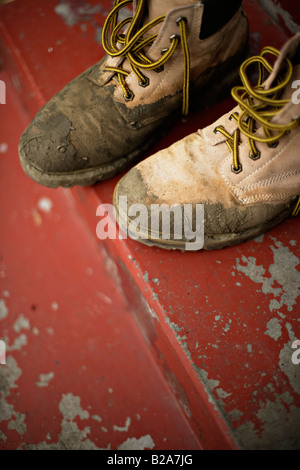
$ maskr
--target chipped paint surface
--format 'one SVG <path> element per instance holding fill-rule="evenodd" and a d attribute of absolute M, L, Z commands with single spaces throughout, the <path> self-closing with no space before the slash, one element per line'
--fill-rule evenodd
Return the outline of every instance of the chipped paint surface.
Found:
<path fill-rule="evenodd" d="M 8 356 L 7 359 L 6 366 L 1 366 L 0 373 L 0 423 L 2 440 L 6 441 L 6 436 L 1 424 L 1 423 L 6 422 L 8 430 L 15 430 L 21 437 L 26 431 L 25 414 L 18 411 L 9 402 L 9 397 L 12 391 L 19 387 L 16 383 L 20 377 L 22 373 L 16 362 L 12 356 Z"/>
<path fill-rule="evenodd" d="M 294 34 L 300 31 L 300 25 L 295 22 L 291 14 L 282 7 L 280 1 L 276 0 L 259 0 L 260 4 L 264 7 L 274 21 L 278 24 L 280 24 L 280 19 L 282 19 L 285 25 L 290 32 Z"/>
<path fill-rule="evenodd" d="M 126 418 L 125 426 L 120 426 L 114 425 L 113 428 L 115 431 L 123 432 L 127 432 L 129 429 L 131 422 L 130 416 Z"/>
<path fill-rule="evenodd" d="M 281 324 L 280 320 L 277 318 L 272 318 L 267 324 L 267 329 L 265 332 L 265 334 L 276 340 L 278 340 L 281 336 L 282 333 Z"/>
<path fill-rule="evenodd" d="M 10 348 L 7 367 L 0 369 L 1 389 L 0 448 L 18 447 L 23 448 L 144 448 L 181 447 L 191 448 L 195 443 L 183 423 L 176 435 L 179 413 L 172 395 L 167 395 L 143 354 L 143 344 L 131 336 L 129 308 L 124 309 L 116 291 L 117 275 L 112 284 L 97 261 L 97 254 L 81 231 L 81 226 L 59 192 L 40 189 L 21 176 L 12 151 L 18 143 L 7 140 L 12 131 L 4 119 L 2 124 L 8 146 L 3 173 L 3 199 L 6 213 L 5 254 L 0 260 L 0 277 L 8 297 L 2 292 L 0 307 L 0 333 Z M 218 424 L 214 427 L 207 417 L 215 411 L 224 418 L 232 435 L 246 448 L 294 448 L 299 444 L 294 432 L 300 409 L 297 366 L 291 363 L 292 340 L 299 338 L 299 219 L 294 219 L 251 242 L 217 252 L 185 254 L 152 250 L 129 243 L 119 249 L 116 259 L 123 256 L 136 282 L 145 283 L 143 276 L 147 272 L 148 286 L 143 293 L 155 326 L 168 333 L 166 337 L 156 335 L 153 341 L 155 351 L 168 358 L 168 366 L 181 384 L 186 396 L 191 420 L 204 444 L 212 447 L 221 442 Z M 4 18 L 10 37 L 14 39 L 25 63 L 31 64 L 32 48 L 45 64 L 45 70 L 30 69 L 36 85 L 43 83 L 44 96 L 49 99 L 67 80 L 101 58 L 100 48 L 94 49 L 94 40 L 99 41 L 104 18 L 97 2 L 84 0 L 46 2 L 39 8 L 40 31 L 47 30 L 48 37 L 41 34 L 38 42 L 29 37 L 29 31 L 20 31 L 23 16 L 32 29 L 33 0 L 28 0 L 12 19 Z M 277 48 L 283 40 L 282 31 L 272 29 L 265 17 L 257 14 L 258 2 L 245 0 L 245 6 L 251 13 L 251 45 L 259 48 L 274 39 Z M 103 201 L 112 196 L 113 182 L 78 192 L 86 219 L 90 222 L 88 193 Z M 215 110 L 206 109 L 194 123 L 199 128 L 213 121 L 224 112 L 222 103 Z M 44 196 L 54 202 L 49 216 L 35 205 Z M 11 115 L 19 136 L 24 126 L 24 117 L 18 122 L 18 113 L 12 108 Z M 179 126 L 173 136 L 177 138 L 188 129 Z M 131 421 L 128 431 L 114 430 L 114 426 L 126 429 L 129 417 Z M 48 381 L 48 386 L 37 387 L 36 382 Z M 111 1 L 100 3 L 108 12 Z M 76 234 L 70 244 L 70 226 Z M 66 55 L 70 64 L 67 76 L 65 64 Z M 173 349 L 162 349 L 165 343 L 171 344 Z M 208 396 L 210 407 L 200 398 Z M 113 300 L 113 305 L 105 301 L 105 296 Z M 13 185 L 9 186 L 11 173 L 14 177 Z M 170 136 L 160 144 L 169 144 Z M 22 218 L 22 235 L 18 228 Z M 54 223 L 59 215 L 61 224 Z M 15 186 L 20 197 L 15 198 Z M 55 301 L 60 308 L 52 308 Z M 82 294 L 78 297 L 78 285 Z"/>
<path fill-rule="evenodd" d="M 36 385 L 39 387 L 46 387 L 48 386 L 50 381 L 54 378 L 54 372 L 50 372 L 46 374 L 40 374 L 39 377 L 39 381 L 36 382 Z"/>
<path fill-rule="evenodd" d="M 128 439 L 122 444 L 118 447 L 118 450 L 143 450 L 147 449 L 151 450 L 155 447 L 155 443 L 150 435 L 146 435 L 138 439 L 134 438 L 130 438 Z"/>
<path fill-rule="evenodd" d="M 8 313 L 8 309 L 7 307 L 4 299 L 0 299 L 0 320 L 1 320 L 5 319 Z"/>
<path fill-rule="evenodd" d="M 182 297 L 177 293 L 178 283 L 165 300 L 164 320 L 170 327 L 177 340 L 183 355 L 191 363 L 207 393 L 208 399 L 215 411 L 223 417 L 241 448 L 253 449 L 276 448 L 296 448 L 299 444 L 298 437 L 294 436 L 300 407 L 300 368 L 291 362 L 293 341 L 300 336 L 300 326 L 298 321 L 300 284 L 299 244 L 284 241 L 279 237 L 265 234 L 248 245 L 243 245 L 240 249 L 223 251 L 222 262 L 218 253 L 216 263 L 223 274 L 222 281 L 206 267 L 215 254 L 203 253 L 195 275 L 198 288 L 190 287 L 188 278 L 183 282 Z M 149 263 L 145 263 L 144 280 L 148 285 L 153 276 Z M 165 284 L 161 280 L 157 294 L 158 301 L 161 296 Z M 210 275 L 216 286 L 205 282 Z M 186 296 L 193 292 L 188 304 Z M 213 289 L 213 297 L 206 294 Z M 186 270 L 190 268 L 187 261 Z"/>
<path fill-rule="evenodd" d="M 248 276 L 251 280 L 262 285 L 262 292 L 265 294 L 272 294 L 273 296 L 269 305 L 270 311 L 277 310 L 286 305 L 288 311 L 292 311 L 297 299 L 300 294 L 300 276 L 297 268 L 300 262 L 299 258 L 292 253 L 288 246 L 284 246 L 281 242 L 274 239 L 275 247 L 271 246 L 274 256 L 274 262 L 268 268 L 268 273 L 262 265 L 257 265 L 254 257 L 242 257 L 242 265 L 239 259 L 237 261 L 237 267 L 238 271 L 243 273 Z"/>

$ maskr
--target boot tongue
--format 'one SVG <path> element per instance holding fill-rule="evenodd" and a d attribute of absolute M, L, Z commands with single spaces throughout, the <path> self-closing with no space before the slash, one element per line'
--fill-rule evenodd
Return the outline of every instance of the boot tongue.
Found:
<path fill-rule="evenodd" d="M 148 22 L 153 20 L 162 15 L 167 15 L 169 11 L 177 7 L 186 5 L 191 4 L 195 1 L 193 0 L 163 0 L 165 1 L 157 0 L 149 0 L 147 3 L 148 6 L 147 10 L 146 21 Z"/>
<path fill-rule="evenodd" d="M 177 7 L 188 5 L 194 3 L 194 0 L 148 0 L 146 7 L 145 16 L 144 20 L 143 25 L 145 25 L 154 20 L 160 16 L 168 14 L 170 10 L 174 9 Z M 148 34 L 158 34 L 160 29 L 161 25 L 158 25 L 152 29 Z"/>
<path fill-rule="evenodd" d="M 265 83 L 265 89 L 270 89 L 278 77 L 283 67 L 286 58 L 292 60 L 295 55 L 300 44 L 300 33 L 297 34 L 286 43 L 282 49 L 278 58 L 276 61 L 272 72 L 268 78 Z"/>

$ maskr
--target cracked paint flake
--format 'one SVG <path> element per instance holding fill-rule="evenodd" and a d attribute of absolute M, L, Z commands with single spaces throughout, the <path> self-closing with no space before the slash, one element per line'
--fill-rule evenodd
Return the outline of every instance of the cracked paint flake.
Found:
<path fill-rule="evenodd" d="M 101 13 L 107 13 L 100 4 L 95 6 L 89 5 L 87 2 L 84 7 L 78 7 L 72 4 L 72 2 L 60 2 L 54 9 L 55 13 L 59 15 L 63 20 L 67 26 L 73 26 L 81 22 L 87 21 L 91 21 L 94 14 Z"/>
<path fill-rule="evenodd" d="M 7 351 L 22 351 L 20 350 L 24 347 L 22 346 L 27 346 L 28 342 L 27 337 L 26 335 L 22 333 L 21 335 L 14 339 L 14 341 L 12 345 L 7 345 Z"/>
<path fill-rule="evenodd" d="M 218 380 L 208 379 L 208 372 L 203 369 L 201 369 L 194 365 L 194 369 L 195 369 L 201 381 L 204 385 L 207 390 L 209 401 L 215 406 L 216 406 L 215 399 L 214 400 L 213 390 L 220 385 L 220 381 Z"/>
<path fill-rule="evenodd" d="M 17 412 L 13 412 L 13 415 L 15 419 L 11 419 L 8 423 L 8 429 L 17 431 L 19 435 L 22 435 L 26 433 L 27 427 L 25 421 L 26 415 L 22 413 Z"/>
<path fill-rule="evenodd" d="M 247 265 L 241 265 L 239 257 L 237 260 L 237 270 L 250 278 L 254 282 L 262 285 L 262 291 L 265 295 L 270 294 L 274 296 L 269 305 L 270 311 L 277 310 L 285 306 L 289 312 L 293 311 L 297 298 L 300 294 L 300 274 L 297 268 L 300 261 L 289 249 L 280 242 L 273 238 L 275 246 L 270 247 L 273 252 L 274 262 L 269 266 L 267 275 L 265 268 L 261 265 L 256 265 L 256 258 L 243 256 L 241 261 Z"/>
<path fill-rule="evenodd" d="M 27 346 L 28 342 L 27 336 L 24 334 L 22 334 L 15 338 L 13 344 L 11 345 L 7 345 L 7 351 L 13 351 L 20 350 L 24 347 L 22 346 Z"/>
<path fill-rule="evenodd" d="M 221 388 L 217 388 L 216 391 L 217 394 L 219 398 L 224 399 L 225 399 L 232 395 L 232 393 L 228 393 Z"/>
<path fill-rule="evenodd" d="M 300 413 L 300 409 L 291 404 L 288 412 L 286 408 L 286 396 L 278 395 L 273 403 L 267 399 L 256 414 L 261 424 L 260 430 L 256 429 L 253 423 L 248 421 L 239 426 L 236 431 L 240 444 L 243 449 L 254 450 L 288 450 L 300 448 L 300 435 L 299 431 Z"/>
<path fill-rule="evenodd" d="M 280 25 L 280 18 L 282 19 L 286 26 L 290 31 L 290 32 L 294 34 L 300 31 L 300 25 L 296 24 L 294 20 L 290 13 L 282 8 L 280 4 L 280 2 L 275 2 L 272 0 L 259 0 L 259 1 L 271 17 L 276 23 Z"/>
<path fill-rule="evenodd" d="M 176 332 L 180 332 L 184 327 L 180 327 L 176 324 L 173 322 L 166 316 L 165 319 L 166 323 L 170 326 L 172 330 Z"/>
<path fill-rule="evenodd" d="M 2 320 L 6 318 L 8 314 L 8 308 L 7 308 L 5 300 L 1 299 L 0 300 L 0 320 Z"/>
<path fill-rule="evenodd" d="M 12 356 L 8 356 L 5 368 L 1 368 L 0 381 L 0 422 L 4 422 L 7 421 L 7 429 L 16 431 L 22 436 L 26 431 L 26 425 L 25 421 L 26 415 L 15 410 L 13 406 L 7 402 L 7 398 L 9 397 L 11 389 L 17 388 L 18 386 L 16 383 L 21 375 L 22 373 L 15 360 Z M 2 430 L 3 435 L 5 435 Z"/>
<path fill-rule="evenodd" d="M 50 381 L 54 378 L 54 372 L 50 372 L 46 374 L 40 374 L 39 377 L 39 381 L 35 384 L 39 387 L 46 387 L 48 386 Z"/>
<path fill-rule="evenodd" d="M 130 428 L 131 421 L 130 417 L 127 417 L 126 419 L 125 426 L 121 427 L 116 425 L 113 426 L 113 430 L 115 431 L 124 432 L 128 432 L 129 426 Z"/>
<path fill-rule="evenodd" d="M 92 418 L 93 419 L 98 422 L 102 422 L 102 418 L 101 417 L 97 415 L 93 415 Z"/>
<path fill-rule="evenodd" d="M 269 336 L 275 340 L 276 341 L 281 337 L 282 333 L 281 322 L 276 318 L 272 318 L 267 324 L 267 329 L 264 334 Z"/>
<path fill-rule="evenodd" d="M 28 450 L 101 450 L 87 437 L 90 433 L 90 427 L 84 427 L 84 429 L 79 429 L 78 424 L 74 420 L 78 417 L 82 420 L 88 419 L 90 415 L 88 411 L 82 409 L 80 396 L 75 396 L 71 393 L 63 394 L 59 405 L 59 409 L 63 418 L 61 424 L 61 433 L 59 434 L 58 441 L 54 443 L 48 443 L 45 441 L 35 444 L 28 445 L 24 444 L 19 447 Z"/>
<path fill-rule="evenodd" d="M 118 447 L 118 450 L 139 450 L 152 449 L 156 446 L 151 436 L 149 434 L 144 436 L 143 436 L 138 439 L 134 438 L 129 438 Z"/>
<path fill-rule="evenodd" d="M 21 314 L 14 323 L 13 328 L 18 334 L 22 328 L 23 329 L 29 330 L 30 328 L 30 321 Z"/>
<path fill-rule="evenodd" d="M 81 420 L 90 418 L 89 417 L 89 413 L 87 410 L 83 410 L 81 406 L 81 400 L 79 396 L 75 396 L 71 393 L 67 393 L 69 394 L 63 394 L 62 397 L 61 401 L 59 405 L 59 409 L 63 416 L 65 420 L 69 420 L 72 421 L 78 416 Z"/>
<path fill-rule="evenodd" d="M 228 413 L 228 417 L 229 417 L 231 422 L 240 420 L 243 415 L 243 412 L 239 411 L 241 410 L 235 409 L 233 410 Z"/>

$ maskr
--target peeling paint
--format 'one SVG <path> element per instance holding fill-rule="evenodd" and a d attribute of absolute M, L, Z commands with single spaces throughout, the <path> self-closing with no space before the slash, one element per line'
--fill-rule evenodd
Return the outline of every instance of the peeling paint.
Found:
<path fill-rule="evenodd" d="M 178 325 L 173 322 L 166 316 L 165 319 L 166 323 L 171 327 L 173 331 L 180 332 L 183 328 L 184 327 L 179 327 Z"/>
<path fill-rule="evenodd" d="M 234 422 L 235 421 L 240 420 L 243 415 L 243 412 L 239 411 L 241 410 L 235 409 L 233 410 L 232 411 L 228 413 L 228 418 L 229 416 L 230 421 Z"/>
<path fill-rule="evenodd" d="M 8 313 L 8 308 L 7 308 L 5 300 L 1 299 L 0 300 L 0 320 L 2 320 L 7 317 Z"/>
<path fill-rule="evenodd" d="M 8 429 L 11 430 L 16 430 L 20 436 L 21 435 L 25 434 L 27 427 L 25 422 L 26 415 L 22 413 L 16 412 L 13 413 L 15 419 L 10 420 L 8 423 Z"/>
<path fill-rule="evenodd" d="M 272 318 L 267 324 L 267 329 L 264 334 L 269 336 L 275 340 L 276 341 L 281 337 L 282 333 L 281 325 L 279 320 L 276 318 Z"/>
<path fill-rule="evenodd" d="M 27 336 L 24 334 L 22 334 L 16 338 L 15 339 L 12 345 L 7 345 L 7 351 L 13 351 L 20 350 L 24 347 L 22 346 L 27 346 L 28 342 Z"/>
<path fill-rule="evenodd" d="M 217 394 L 219 398 L 225 399 L 232 395 L 232 393 L 228 393 L 221 388 L 217 388 L 216 391 Z"/>
<path fill-rule="evenodd" d="M 74 2 L 70 1 L 71 2 L 60 2 L 54 9 L 55 13 L 59 15 L 62 18 L 66 25 L 70 27 L 81 22 L 87 21 L 91 21 L 93 19 L 93 15 L 99 13 L 107 13 L 100 4 L 94 6 L 90 5 L 86 2 L 84 7 L 74 5 Z"/>
<path fill-rule="evenodd" d="M 201 381 L 205 386 L 207 390 L 209 399 L 210 402 L 216 407 L 215 399 L 214 398 L 213 394 L 213 390 L 220 385 L 220 381 L 218 380 L 208 379 L 208 372 L 203 369 L 198 368 L 194 364 L 194 369 L 195 369 Z"/>
<path fill-rule="evenodd" d="M 126 418 L 125 426 L 121 427 L 116 425 L 113 426 L 113 430 L 115 431 L 124 432 L 128 432 L 131 422 L 130 416 Z"/>
<path fill-rule="evenodd" d="M 273 20 L 279 25 L 280 25 L 279 17 L 280 19 L 281 17 L 289 31 L 294 34 L 300 31 L 300 26 L 296 23 L 295 22 L 290 14 L 282 8 L 279 2 L 272 0 L 258 0 L 265 9 Z"/>
<path fill-rule="evenodd" d="M 13 325 L 13 328 L 18 334 L 22 328 L 23 329 L 29 330 L 30 328 L 30 321 L 22 315 L 20 315 Z"/>
<path fill-rule="evenodd" d="M 264 239 L 265 234 L 262 234 L 254 238 L 254 241 L 258 243 L 262 243 Z"/>
<path fill-rule="evenodd" d="M 93 415 L 92 418 L 93 419 L 98 422 L 102 422 L 102 418 L 101 417 L 97 415 Z"/>
<path fill-rule="evenodd" d="M 152 449 L 156 446 L 151 436 L 149 434 L 144 436 L 143 436 L 138 439 L 134 438 L 130 438 L 128 439 L 118 447 L 118 450 L 139 450 Z"/>
<path fill-rule="evenodd" d="M 9 397 L 11 389 L 17 388 L 18 386 L 16 383 L 21 375 L 22 373 L 15 360 L 12 356 L 8 356 L 6 363 L 6 368 L 1 368 L 0 381 L 0 422 L 4 422 L 7 421 L 7 429 L 11 430 L 11 429 L 15 430 L 21 435 L 26 432 L 25 414 L 18 412 L 14 408 L 11 404 L 7 402 L 7 398 Z M 1 439 L 6 440 L 5 436 L 4 432 Z"/>
<path fill-rule="evenodd" d="M 46 387 L 48 386 L 50 381 L 54 378 L 54 372 L 51 372 L 47 374 L 40 374 L 39 377 L 39 382 L 36 382 L 36 385 L 39 387 Z"/>
<path fill-rule="evenodd" d="M 300 448 L 300 435 L 299 431 L 300 413 L 300 409 L 291 404 L 289 411 L 286 408 L 286 396 L 278 396 L 274 402 L 267 400 L 258 412 L 257 417 L 261 423 L 261 427 L 258 431 L 252 422 L 246 422 L 237 428 L 236 432 L 242 448 L 253 450 L 287 450 Z"/>
<path fill-rule="evenodd" d="M 291 312 L 296 304 L 296 300 L 300 293 L 300 272 L 296 269 L 300 262 L 300 260 L 290 251 L 288 247 L 283 246 L 282 243 L 274 239 L 275 246 L 270 247 L 273 252 L 275 262 L 268 267 L 268 276 L 264 267 L 256 264 L 256 259 L 253 257 L 246 258 L 244 255 L 241 262 L 246 263 L 246 267 L 240 263 L 240 259 L 237 259 L 237 270 L 250 278 L 254 282 L 262 285 L 262 291 L 265 295 L 270 294 L 274 296 L 269 305 L 270 311 L 277 310 L 284 306 Z"/>
<path fill-rule="evenodd" d="M 59 409 L 63 417 L 61 424 L 61 432 L 58 439 L 58 442 L 54 443 L 48 443 L 44 441 L 36 444 L 28 445 L 23 444 L 21 447 L 27 450 L 104 450 L 97 447 L 88 437 L 90 433 L 90 429 L 88 426 L 81 430 L 74 420 L 78 418 L 85 420 L 89 418 L 89 412 L 82 409 L 80 397 L 72 395 L 72 393 L 62 394 L 62 398 L 59 404 Z"/>

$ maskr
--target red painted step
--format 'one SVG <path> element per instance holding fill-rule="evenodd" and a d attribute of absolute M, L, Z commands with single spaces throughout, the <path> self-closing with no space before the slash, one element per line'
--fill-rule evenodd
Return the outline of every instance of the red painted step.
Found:
<path fill-rule="evenodd" d="M 213 252 L 187 253 L 167 252 L 154 248 L 148 248 L 131 240 L 98 242 L 99 249 L 110 261 L 110 267 L 116 283 L 126 298 L 128 307 L 148 343 L 152 356 L 160 366 L 172 387 L 192 428 L 202 446 L 207 449 L 226 448 L 296 448 L 300 446 L 298 429 L 300 401 L 299 393 L 300 367 L 292 363 L 293 341 L 300 339 L 299 316 L 299 291 L 300 287 L 299 260 L 300 255 L 299 238 L 300 218 L 289 220 L 260 238 L 235 247 Z M 50 1 L 37 9 L 33 0 L 29 0 L 24 4 L 13 3 L 1 8 L 0 33 L 8 49 L 6 54 L 15 71 L 11 73 L 15 85 L 21 94 L 23 104 L 31 115 L 68 81 L 102 57 L 103 51 L 97 42 L 104 19 L 104 13 L 109 10 L 110 2 L 97 2 L 89 1 L 89 15 L 78 19 L 78 5 L 84 2 L 70 2 L 76 23 L 66 28 L 62 10 L 57 8 L 58 2 Z M 262 6 L 272 2 L 245 0 L 244 4 L 250 21 L 250 45 L 253 53 L 259 52 L 264 45 L 271 45 L 279 48 L 290 34 L 287 25 L 276 24 Z M 95 237 L 97 224 L 96 209 L 100 203 L 111 203 L 113 190 L 119 178 L 88 188 L 76 188 L 66 192 L 74 202 L 74 206 Z M 186 124 L 179 123 L 170 132 L 149 154 L 208 124 L 233 106 L 233 102 L 229 99 L 211 108 L 194 113 Z"/>
<path fill-rule="evenodd" d="M 188 449 L 201 449 L 200 445 L 175 397 L 144 342 L 109 271 L 110 263 L 102 257 L 94 240 L 84 227 L 68 199 L 68 191 L 47 189 L 31 182 L 24 174 L 18 162 L 17 145 L 20 134 L 29 121 L 28 115 L 23 112 L 18 95 L 11 84 L 5 63 L 5 71 L 0 72 L 0 77 L 7 85 L 7 104 L 0 107 L 0 175 L 1 222 L 0 249 L 0 339 L 6 343 L 6 365 L 0 365 L 0 449 Z"/>

